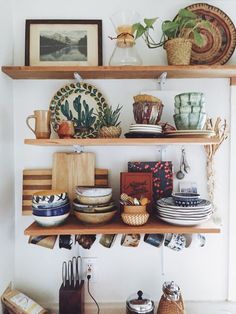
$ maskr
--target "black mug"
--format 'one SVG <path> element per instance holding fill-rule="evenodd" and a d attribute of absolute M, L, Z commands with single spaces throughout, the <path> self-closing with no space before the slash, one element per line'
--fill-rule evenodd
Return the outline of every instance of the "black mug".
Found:
<path fill-rule="evenodd" d="M 70 250 L 72 247 L 73 242 L 71 236 L 72 235 L 60 235 L 59 238 L 59 248 L 63 248 L 68 249 Z"/>

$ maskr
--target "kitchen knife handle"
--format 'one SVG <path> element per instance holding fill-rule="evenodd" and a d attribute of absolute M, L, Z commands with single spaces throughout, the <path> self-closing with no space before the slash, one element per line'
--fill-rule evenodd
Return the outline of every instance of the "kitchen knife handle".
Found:
<path fill-rule="evenodd" d="M 67 286 L 66 285 L 67 275 L 67 263 L 64 261 L 62 265 L 62 277 L 63 287 Z"/>
<path fill-rule="evenodd" d="M 69 285 L 71 288 L 72 282 L 72 262 L 71 259 L 68 263 L 68 275 Z"/>

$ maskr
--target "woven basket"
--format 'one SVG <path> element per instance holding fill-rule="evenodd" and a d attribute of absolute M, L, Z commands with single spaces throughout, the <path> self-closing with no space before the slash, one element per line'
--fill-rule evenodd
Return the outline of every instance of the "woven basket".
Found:
<path fill-rule="evenodd" d="M 175 38 L 170 40 L 168 40 L 164 45 L 165 50 L 166 48 L 168 63 L 170 65 L 189 65 L 190 63 L 192 47 L 192 43 L 190 39 L 180 38 Z"/>
<path fill-rule="evenodd" d="M 99 138 L 119 138 L 121 134 L 122 131 L 120 127 L 111 126 L 109 127 L 103 127 L 99 130 L 98 135 Z"/>
<path fill-rule="evenodd" d="M 146 205 L 125 205 L 124 208 L 124 213 L 127 214 L 146 214 Z"/>
<path fill-rule="evenodd" d="M 122 213 L 121 216 L 124 223 L 130 225 L 134 226 L 138 226 L 143 225 L 148 221 L 149 215 L 148 213 L 138 214 L 130 214 Z"/>
<path fill-rule="evenodd" d="M 184 305 L 184 303 L 181 295 L 180 294 L 180 299 L 177 301 L 172 301 L 166 298 L 167 297 L 163 294 L 160 300 L 157 311 L 157 314 L 185 314 Z"/>

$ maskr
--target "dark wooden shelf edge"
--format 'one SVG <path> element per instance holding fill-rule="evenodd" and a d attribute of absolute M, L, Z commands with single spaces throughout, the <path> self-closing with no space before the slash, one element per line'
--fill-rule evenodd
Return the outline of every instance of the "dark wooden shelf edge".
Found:
<path fill-rule="evenodd" d="M 74 217 L 69 217 L 67 221 L 62 225 L 55 227 L 49 228 L 41 227 L 35 222 L 30 225 L 24 232 L 25 235 L 60 235 L 69 234 L 73 235 L 78 234 L 111 234 L 134 233 L 141 233 L 139 234 L 148 233 L 207 233 L 220 233 L 220 228 L 216 226 L 211 222 L 202 225 L 194 226 L 179 226 L 171 225 L 156 219 L 150 219 L 147 224 L 138 227 L 134 226 L 129 226 L 125 224 L 119 219 L 117 219 L 107 224 L 101 225 L 87 225 L 80 222 Z"/>

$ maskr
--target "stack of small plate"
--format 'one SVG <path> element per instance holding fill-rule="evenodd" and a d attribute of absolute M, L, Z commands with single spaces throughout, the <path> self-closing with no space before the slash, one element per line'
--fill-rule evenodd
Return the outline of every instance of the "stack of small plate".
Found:
<path fill-rule="evenodd" d="M 216 135 L 214 131 L 210 130 L 175 130 L 171 131 L 173 130 L 165 132 L 165 136 L 172 137 L 192 137 L 190 138 L 197 137 L 206 138 L 213 137 Z"/>
<path fill-rule="evenodd" d="M 188 226 L 197 225 L 205 222 L 211 218 L 213 212 L 211 202 L 203 199 L 199 199 L 198 205 L 194 206 L 187 206 L 185 207 L 181 206 L 177 206 L 172 196 L 167 198 L 163 198 L 157 201 L 155 212 L 155 216 L 160 219 L 171 224 L 184 226 Z"/>
<path fill-rule="evenodd" d="M 128 137 L 160 137 L 162 134 L 162 128 L 160 125 L 144 124 L 131 124 L 129 129 L 129 133 L 126 133 L 125 136 Z"/>

